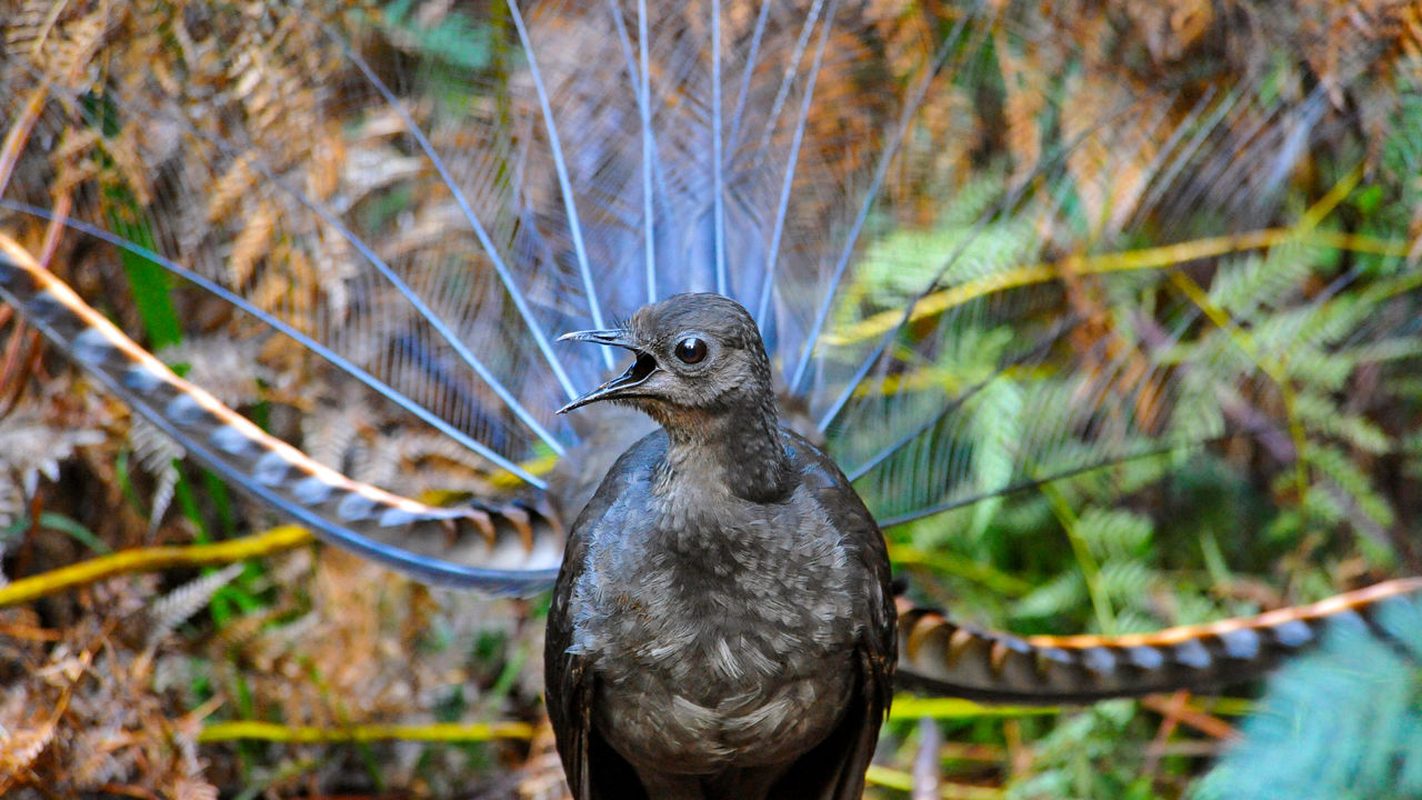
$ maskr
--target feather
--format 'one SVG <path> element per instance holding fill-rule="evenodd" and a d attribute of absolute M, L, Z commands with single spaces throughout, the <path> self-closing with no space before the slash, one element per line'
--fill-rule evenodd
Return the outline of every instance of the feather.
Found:
<path fill-rule="evenodd" d="M 753 309 L 770 348 L 789 421 L 825 442 L 884 526 L 957 524 L 946 512 L 973 504 L 967 530 L 982 534 L 1016 492 L 1064 477 L 1196 456 L 1211 445 L 1255 440 L 1282 465 L 1312 458 L 1329 485 L 1313 495 L 1319 508 L 1362 508 L 1374 529 L 1387 521 L 1361 480 L 1316 439 L 1378 440 L 1364 424 L 1327 421 L 1345 379 L 1322 365 L 1374 370 L 1416 357 L 1418 283 L 1403 269 L 1304 257 L 1326 203 L 1300 217 L 1283 199 L 1321 128 L 1346 124 L 1336 100 L 1375 49 L 1355 49 L 1313 89 L 1275 84 L 1256 47 L 1219 43 L 1227 79 L 1158 81 L 1119 65 L 1109 12 L 1079 9 L 1081 25 L 1100 34 L 1082 48 L 1039 48 L 1067 23 L 1046 9 L 804 0 L 782 3 L 512 2 L 471 10 L 437 5 L 411 16 L 337 2 L 273 3 L 250 9 L 79 8 L 11 0 L 0 72 L 0 105 L 15 122 L 0 158 L 0 221 L 29 277 L 44 253 L 77 284 L 115 266 L 166 271 L 188 287 L 167 295 L 183 337 L 226 337 L 260 358 L 251 370 L 298 411 L 345 404 L 354 383 L 379 411 L 340 448 L 379 452 L 382 431 L 458 444 L 469 459 L 444 458 L 457 473 L 389 476 L 392 504 L 444 477 L 480 497 L 475 512 L 418 506 L 425 521 L 492 514 L 500 543 L 520 540 L 523 550 L 384 533 L 374 552 L 394 567 L 476 588 L 526 591 L 546 581 L 560 521 L 539 509 L 577 504 L 555 488 L 597 475 L 617 449 L 552 412 L 613 366 L 603 348 L 558 349 L 555 333 L 603 326 L 653 299 L 688 290 L 720 290 Z M 267 500 L 321 528 L 331 541 L 373 553 L 366 534 L 282 484 Z M 256 462 L 206 447 L 208 463 L 260 494 Z M 119 327 L 140 339 L 148 319 L 112 300 Z M 78 329 L 56 339 L 86 364 Z M 215 431 L 169 425 L 192 445 Z M 161 420 L 167 405 L 127 398 Z M 44 315 L 12 288 L 9 301 Z M 264 438 L 261 453 L 288 451 Z M 1206 41 L 1181 27 L 1180 42 Z"/>

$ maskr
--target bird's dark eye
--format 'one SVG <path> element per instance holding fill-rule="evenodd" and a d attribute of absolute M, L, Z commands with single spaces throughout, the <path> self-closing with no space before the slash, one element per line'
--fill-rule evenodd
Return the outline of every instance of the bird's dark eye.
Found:
<path fill-rule="evenodd" d="M 695 337 L 689 337 L 682 340 L 676 345 L 675 354 L 680 361 L 687 364 L 695 364 L 701 361 L 706 357 L 708 350 L 706 343 L 702 339 Z"/>

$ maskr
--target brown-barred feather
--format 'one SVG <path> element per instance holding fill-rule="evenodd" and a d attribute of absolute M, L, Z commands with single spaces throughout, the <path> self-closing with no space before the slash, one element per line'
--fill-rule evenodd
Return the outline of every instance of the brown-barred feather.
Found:
<path fill-rule="evenodd" d="M 1030 703 L 1078 702 L 1183 689 L 1210 689 L 1258 677 L 1288 655 L 1316 642 L 1321 628 L 1329 624 L 1371 624 L 1372 615 L 1391 599 L 1422 594 L 1422 577 L 1389 581 L 1306 605 L 1275 610 L 1255 616 L 1166 629 L 1154 633 L 1113 636 L 1016 636 L 955 623 L 936 611 L 901 605 L 899 625 L 900 646 L 899 685 L 944 695 L 1003 702 Z"/>
<path fill-rule="evenodd" d="M 34 260 L 26 250 L 9 237 L 0 234 L 0 297 L 15 307 L 52 342 L 117 393 L 136 410 L 176 437 L 202 460 L 255 495 L 284 502 L 287 511 L 311 527 L 348 531 L 377 544 L 374 550 L 336 535 L 327 538 L 400 569 L 402 564 L 381 556 L 380 545 L 388 545 L 475 569 L 537 573 L 555 569 L 563 547 L 563 531 L 554 514 L 543 505 L 475 503 L 453 508 L 434 507 L 351 479 L 267 433 L 204 390 L 180 378 L 123 333 Z M 439 580 L 416 566 L 405 570 L 433 583 Z M 520 591 L 537 590 L 539 581 L 525 579 Z"/>

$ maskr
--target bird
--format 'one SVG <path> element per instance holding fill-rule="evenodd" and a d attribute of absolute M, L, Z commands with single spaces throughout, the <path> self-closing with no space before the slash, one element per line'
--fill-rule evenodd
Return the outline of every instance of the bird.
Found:
<path fill-rule="evenodd" d="M 806 439 L 780 426 L 770 365 L 754 319 L 740 304 L 717 294 L 682 293 L 642 308 L 622 328 L 574 332 L 559 338 L 631 350 L 636 359 L 625 372 L 565 405 L 563 413 L 596 402 L 624 403 L 650 416 L 660 426 L 620 455 L 572 527 L 550 607 L 545 652 L 547 705 L 574 798 L 746 798 L 858 798 L 891 699 L 897 642 L 896 617 L 886 544 L 871 515 L 834 462 Z"/>
<path fill-rule="evenodd" d="M 971 625 L 951 588 L 955 581 L 1001 581 L 1002 564 L 1054 574 L 1106 632 L 1119 602 L 1138 618 L 1163 614 L 1139 581 L 1141 506 L 1169 518 L 1165 468 L 1207 464 L 1223 449 L 1268 467 L 1280 490 L 1338 525 L 1355 508 L 1363 535 L 1387 542 L 1390 518 L 1359 476 L 1406 436 L 1406 421 L 1342 400 L 1348 382 L 1387 379 L 1414 342 L 1416 286 L 1361 256 L 1393 259 L 1387 245 L 1317 228 L 1369 168 L 1305 193 L 1316 205 L 1300 219 L 1291 189 L 1329 173 L 1313 169 L 1314 136 L 1366 128 L 1342 116 L 1377 97 L 1363 69 L 1332 74 L 1311 54 L 1255 63 L 1269 47 L 1225 48 L 1221 84 L 1156 80 L 1181 54 L 1231 36 L 1224 16 L 1173 27 L 1102 11 L 1081 24 L 1118 33 L 1122 58 L 1100 58 L 1063 19 L 977 6 L 814 0 L 753 4 L 709 2 L 508 3 L 486 11 L 435 5 L 411 15 L 396 3 L 375 18 L 337 3 L 143 9 L 22 4 L 7 15 L 7 46 L 0 55 L 0 104 L 10 125 L 0 168 L 0 295 L 58 348 L 242 493 L 313 528 L 328 542 L 426 582 L 495 595 L 534 595 L 556 584 L 570 531 L 615 461 L 655 423 L 605 403 L 557 416 L 614 365 L 612 350 L 555 349 L 553 330 L 612 330 L 607 320 L 688 291 L 739 301 L 760 331 L 783 424 L 833 460 L 889 537 L 925 538 L 989 571 L 938 579 L 919 555 L 913 599 L 899 597 L 896 685 L 949 696 L 1047 704 L 1217 685 L 1250 677 L 1318 638 L 1327 621 L 1418 590 L 1409 578 L 1283 612 L 1128 637 L 1019 635 Z M 1060 548 L 1002 556 L 1024 518 L 1062 529 Z M 1215 553 L 1249 534 L 1202 503 L 1174 517 L 1218 523 Z M 267 431 L 239 413 L 274 407 L 305 415 L 305 425 Z M 420 501 L 421 491 L 455 486 L 473 497 L 459 506 Z M 165 346 L 185 348 L 183 378 L 153 354 Z M 1329 247 L 1335 261 L 1294 257 L 1294 247 Z M 1031 74 L 1063 75 L 1052 87 L 1032 84 Z M 1276 81 L 1281 63 L 1309 74 Z M 1107 490 L 1091 478 L 1116 467 Z"/>

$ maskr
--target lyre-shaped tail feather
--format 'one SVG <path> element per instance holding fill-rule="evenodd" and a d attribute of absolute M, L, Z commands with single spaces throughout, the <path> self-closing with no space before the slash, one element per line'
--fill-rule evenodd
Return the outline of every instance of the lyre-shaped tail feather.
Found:
<path fill-rule="evenodd" d="M 1184 689 L 1207 690 L 1259 677 L 1283 658 L 1319 641 L 1319 629 L 1330 624 L 1370 624 L 1374 614 L 1390 601 L 1405 597 L 1422 597 L 1422 577 L 1390 581 L 1307 605 L 1280 609 L 1255 616 L 1167 629 L 1147 634 L 1112 636 L 1016 636 L 955 623 L 936 611 L 912 608 L 901 609 L 899 683 L 905 688 L 988 701 L 1051 704 L 1133 696 Z"/>
<path fill-rule="evenodd" d="M 428 583 L 460 586 L 500 594 L 528 594 L 550 586 L 562 555 L 562 532 L 553 513 L 532 506 L 475 504 L 452 508 L 433 507 L 350 479 L 268 434 L 200 388 L 178 377 L 156 358 L 141 348 L 45 269 L 11 239 L 0 234 L 0 296 L 46 336 L 138 412 L 180 442 L 195 457 L 236 486 L 308 526 L 331 543 Z"/>

